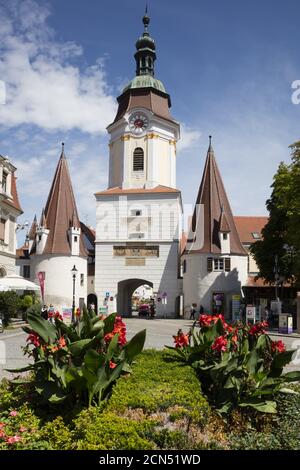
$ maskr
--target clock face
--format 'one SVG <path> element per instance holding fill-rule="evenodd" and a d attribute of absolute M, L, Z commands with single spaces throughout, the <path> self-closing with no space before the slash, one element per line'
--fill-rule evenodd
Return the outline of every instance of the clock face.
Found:
<path fill-rule="evenodd" d="M 129 120 L 129 122 L 130 130 L 136 134 L 141 134 L 148 126 L 148 118 L 143 114 L 139 112 L 135 112 L 137 113 L 132 114 Z"/>

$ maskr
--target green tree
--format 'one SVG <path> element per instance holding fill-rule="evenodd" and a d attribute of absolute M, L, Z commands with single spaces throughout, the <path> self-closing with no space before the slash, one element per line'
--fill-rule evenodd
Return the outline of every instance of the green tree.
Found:
<path fill-rule="evenodd" d="M 289 281 L 296 285 L 300 283 L 300 239 L 299 235 L 300 231 L 300 141 L 291 145 L 292 152 L 290 164 L 280 163 L 278 170 L 273 179 L 271 198 L 267 200 L 266 205 L 269 212 L 269 220 L 262 232 L 263 238 L 252 245 L 250 249 L 255 259 L 260 271 L 260 275 L 272 283 L 275 279 L 275 257 L 278 256 L 278 268 L 279 274 Z"/>
<path fill-rule="evenodd" d="M 10 318 L 16 317 L 18 309 L 19 302 L 19 298 L 15 291 L 8 291 L 6 292 L 0 292 L 0 312 L 2 315 L 4 321 L 4 325 L 7 326 Z"/>

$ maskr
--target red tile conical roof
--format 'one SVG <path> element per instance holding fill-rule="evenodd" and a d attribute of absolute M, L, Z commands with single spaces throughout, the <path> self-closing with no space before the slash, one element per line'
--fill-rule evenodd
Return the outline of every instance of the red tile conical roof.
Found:
<path fill-rule="evenodd" d="M 222 179 L 215 158 L 213 149 L 210 142 L 202 179 L 197 198 L 195 207 L 186 251 L 190 253 L 195 252 L 199 252 L 217 254 L 221 254 L 221 247 L 219 233 L 221 231 L 230 233 L 230 254 L 247 255 L 240 241 Z"/>
<path fill-rule="evenodd" d="M 45 248 L 42 254 L 58 254 L 71 255 L 71 248 L 68 233 L 70 227 L 80 228 L 80 224 L 74 195 L 70 176 L 67 161 L 65 157 L 63 144 L 62 152 L 56 170 L 45 208 L 43 212 L 43 221 L 44 225 L 49 231 Z M 84 246 L 81 233 L 80 242 L 80 256 L 87 256 Z"/>

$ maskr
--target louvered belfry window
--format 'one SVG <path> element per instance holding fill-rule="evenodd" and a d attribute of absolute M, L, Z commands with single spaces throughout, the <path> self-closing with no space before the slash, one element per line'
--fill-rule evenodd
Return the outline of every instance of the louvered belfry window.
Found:
<path fill-rule="evenodd" d="M 136 172 L 144 171 L 144 152 L 142 148 L 138 147 L 134 150 L 133 157 L 133 171 Z"/>

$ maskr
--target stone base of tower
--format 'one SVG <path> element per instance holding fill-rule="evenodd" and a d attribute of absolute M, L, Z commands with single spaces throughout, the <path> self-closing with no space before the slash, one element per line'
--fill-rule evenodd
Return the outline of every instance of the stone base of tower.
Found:
<path fill-rule="evenodd" d="M 189 318 L 191 304 L 197 304 L 197 313 L 201 304 L 204 308 L 204 311 L 208 313 L 223 313 L 226 319 L 231 319 L 232 313 L 232 304 L 233 296 L 241 296 L 242 290 L 242 286 L 247 282 L 247 257 L 230 255 L 231 267 L 230 272 L 222 272 L 218 271 L 212 272 L 207 272 L 207 258 L 213 256 L 199 253 L 195 253 L 182 256 L 186 263 L 186 271 L 183 277 L 184 307 L 184 317 Z"/>
<path fill-rule="evenodd" d="M 68 309 L 72 308 L 73 296 L 73 280 L 71 270 L 75 264 L 77 270 L 77 274 L 75 282 L 75 303 L 76 307 L 87 302 L 87 262 L 86 258 L 75 256 L 43 255 L 33 255 L 31 261 L 31 265 L 32 281 L 39 284 L 38 277 L 38 272 L 45 272 L 45 302 L 48 306 L 52 304 L 54 308 L 62 313 L 64 309 Z"/>
<path fill-rule="evenodd" d="M 132 316 L 131 306 L 133 293 L 139 287 L 143 285 L 148 285 L 153 288 L 153 292 L 156 306 L 156 318 L 174 318 L 179 316 L 179 298 L 181 291 L 181 281 L 178 277 L 178 242 L 156 244 L 159 247 L 159 257 L 145 258 L 143 261 L 144 265 L 138 265 L 140 262 L 138 256 L 136 259 L 119 256 L 114 256 L 115 244 L 101 242 L 96 245 L 96 259 L 100 262 L 96 264 L 95 281 L 95 288 L 98 298 L 98 306 L 101 308 L 107 307 L 107 313 L 118 312 L 121 316 L 128 317 Z M 156 243 L 151 242 L 151 246 Z"/>

